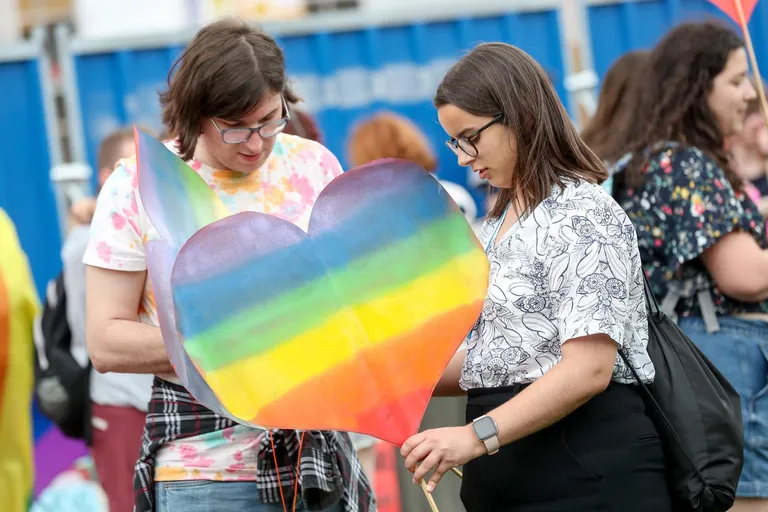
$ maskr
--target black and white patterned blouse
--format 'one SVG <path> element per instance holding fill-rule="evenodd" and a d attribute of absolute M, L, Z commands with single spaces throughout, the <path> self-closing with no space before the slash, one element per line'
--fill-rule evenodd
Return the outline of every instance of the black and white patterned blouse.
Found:
<path fill-rule="evenodd" d="M 520 218 L 494 245 L 489 243 L 501 219 L 487 220 L 478 236 L 487 250 L 490 265 L 489 290 L 481 316 L 467 339 L 467 353 L 460 384 L 464 389 L 497 387 L 531 382 L 542 376 L 561 360 L 561 345 L 572 338 L 605 333 L 627 350 L 630 360 L 646 382 L 653 381 L 654 369 L 646 350 L 648 332 L 642 270 L 634 227 L 625 213 L 601 186 L 580 182 L 568 184 L 562 191 L 558 186 L 532 213 Z M 625 383 L 636 382 L 618 355 L 612 380 Z"/>

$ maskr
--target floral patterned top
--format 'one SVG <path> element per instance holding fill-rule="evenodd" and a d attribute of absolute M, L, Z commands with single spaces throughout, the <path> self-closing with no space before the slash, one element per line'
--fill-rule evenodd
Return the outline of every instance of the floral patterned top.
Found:
<path fill-rule="evenodd" d="M 562 344 L 574 338 L 605 333 L 624 349 L 641 378 L 651 383 L 656 373 L 647 352 L 648 330 L 642 270 L 635 232 L 630 220 L 602 186 L 583 182 L 577 182 L 553 188 L 552 194 L 530 213 L 522 217 L 494 244 L 493 238 L 501 219 L 490 219 L 485 222 L 479 236 L 485 246 L 490 263 L 489 290 L 481 316 L 467 338 L 467 353 L 460 382 L 463 389 L 497 387 L 531 382 L 542 376 L 560 361 Z M 613 375 L 613 381 L 625 383 L 636 381 L 618 354 Z"/>
<path fill-rule="evenodd" d="M 726 316 L 749 312 L 768 312 L 768 303 L 744 303 L 726 296 L 712 282 L 709 274 L 700 259 L 700 255 L 725 235 L 737 229 L 752 234 L 762 248 L 767 247 L 765 222 L 754 203 L 744 192 L 734 190 L 716 161 L 700 149 L 671 143 L 662 143 L 656 147 L 645 169 L 645 180 L 642 189 L 627 188 L 621 199 L 621 205 L 632 220 L 637 230 L 641 258 L 656 298 L 661 299 L 668 293 L 669 281 L 675 281 L 689 291 L 677 304 L 676 312 L 680 317 L 701 316 L 697 296 L 693 292 L 697 281 L 711 289 L 716 314 Z M 617 163 L 614 173 L 623 171 L 633 156 L 628 155 Z"/>

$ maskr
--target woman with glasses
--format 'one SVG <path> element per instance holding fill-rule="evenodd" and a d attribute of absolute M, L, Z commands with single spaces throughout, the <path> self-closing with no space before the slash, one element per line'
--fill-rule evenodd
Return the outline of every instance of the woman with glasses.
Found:
<path fill-rule="evenodd" d="M 267 436 L 264 430 L 242 426 L 202 406 L 182 387 L 169 361 L 158 324 L 156 305 L 146 270 L 145 242 L 159 238 L 141 203 L 135 158 L 120 161 L 102 188 L 91 228 L 91 240 L 84 258 L 87 268 L 87 343 L 93 366 L 100 372 L 147 373 L 156 375 L 134 481 L 137 512 L 233 510 L 276 512 L 293 503 L 294 488 L 302 489 L 297 510 L 369 511 L 375 507 L 369 486 L 347 435 L 333 432 L 308 433 L 301 451 L 295 431 L 277 431 Z M 188 163 L 219 197 L 232 214 L 245 211 L 261 212 L 281 217 L 306 230 L 314 203 L 325 186 L 342 172 L 339 162 L 327 149 L 314 141 L 282 133 L 289 119 L 288 105 L 298 101 L 287 84 L 282 52 L 271 37 L 243 23 L 224 20 L 201 29 L 177 63 L 169 79 L 168 90 L 161 95 L 164 122 L 172 139 L 166 146 Z M 302 453 L 300 485 L 294 486 L 298 452 Z"/>
<path fill-rule="evenodd" d="M 483 312 L 467 338 L 467 350 L 453 358 L 434 391 L 443 396 L 467 393 L 466 425 L 423 431 L 405 442 L 401 451 L 416 483 L 428 477 L 431 489 L 451 467 L 465 465 L 461 495 L 466 511 L 612 511 L 663 512 L 672 510 L 661 443 L 631 372 L 617 353 L 622 350 L 645 383 L 654 381 L 654 368 L 646 350 L 648 335 L 642 271 L 634 227 L 623 211 L 599 184 L 608 176 L 604 166 L 579 137 L 543 69 L 523 51 L 502 43 L 480 45 L 449 70 L 434 97 L 439 119 L 461 166 L 469 166 L 501 191 L 479 236 L 490 261 L 489 289 Z"/>

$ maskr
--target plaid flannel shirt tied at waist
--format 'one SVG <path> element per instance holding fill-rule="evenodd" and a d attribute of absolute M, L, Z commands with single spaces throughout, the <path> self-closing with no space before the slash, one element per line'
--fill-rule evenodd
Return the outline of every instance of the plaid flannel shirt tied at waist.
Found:
<path fill-rule="evenodd" d="M 306 431 L 301 449 L 299 479 L 300 493 L 306 509 L 320 512 L 341 501 L 345 512 L 376 512 L 377 507 L 371 486 L 359 462 L 349 437 L 346 433 L 331 431 Z M 134 512 L 154 512 L 154 480 L 155 456 L 160 447 L 168 442 L 192 437 L 229 428 L 237 424 L 231 420 L 218 415 L 197 402 L 185 388 L 155 377 L 140 454 L 134 478 L 135 502 Z M 288 430 L 272 430 L 278 467 L 276 465 L 269 434 L 264 436 L 259 447 L 256 481 L 261 500 L 269 504 L 281 503 L 281 485 L 287 504 L 292 503 L 295 484 L 295 463 L 299 455 L 300 432 Z"/>

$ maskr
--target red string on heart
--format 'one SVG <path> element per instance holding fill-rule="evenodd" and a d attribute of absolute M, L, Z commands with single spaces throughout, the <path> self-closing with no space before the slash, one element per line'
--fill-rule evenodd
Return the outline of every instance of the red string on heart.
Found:
<path fill-rule="evenodd" d="M 305 432 L 302 432 L 299 442 L 294 486 L 293 501 L 291 512 L 296 512 L 297 499 L 298 493 L 301 456 L 305 434 Z M 288 510 L 284 494 L 280 474 L 279 463 L 277 457 L 274 440 L 274 437 L 271 431 L 269 431 L 270 442 L 274 459 L 278 482 L 279 491 L 284 512 L 288 512 Z"/>

